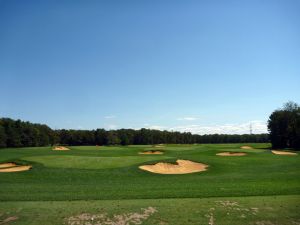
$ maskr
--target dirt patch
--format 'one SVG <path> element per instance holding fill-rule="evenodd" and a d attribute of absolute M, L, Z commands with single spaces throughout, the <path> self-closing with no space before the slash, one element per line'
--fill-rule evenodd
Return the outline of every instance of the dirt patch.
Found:
<path fill-rule="evenodd" d="M 17 164 L 17 166 L 5 168 L 1 168 L 0 171 L 1 172 L 17 172 L 30 170 L 30 169 L 33 167 L 29 165 L 23 166 L 18 166 Z"/>
<path fill-rule="evenodd" d="M 215 155 L 222 156 L 244 156 L 247 154 L 243 152 L 221 152 L 223 153 L 218 153 Z"/>
<path fill-rule="evenodd" d="M 113 217 L 109 217 L 106 213 L 96 214 L 95 215 L 87 213 L 82 214 L 75 216 L 73 216 L 67 219 L 67 224 L 70 225 L 117 225 L 142 224 L 144 220 L 146 220 L 153 214 L 158 211 L 153 207 L 149 207 L 145 209 L 140 209 L 143 211 L 140 213 L 135 212 L 133 213 L 127 213 L 116 215 L 111 216 Z"/>
<path fill-rule="evenodd" d="M 162 151 L 154 150 L 148 150 L 150 151 L 139 152 L 139 154 L 163 154 L 163 152 Z"/>
<path fill-rule="evenodd" d="M 297 155 L 297 153 L 292 152 L 282 151 L 272 150 L 273 155 L 274 154 L 281 155 Z"/>
<path fill-rule="evenodd" d="M 153 173 L 166 174 L 185 174 L 199 172 L 206 171 L 208 166 L 208 165 L 196 162 L 194 162 L 187 160 L 178 160 L 177 159 L 176 164 L 161 162 L 157 163 L 153 165 L 144 165 L 139 167 L 140 169 L 148 171 Z"/>
<path fill-rule="evenodd" d="M 9 163 L 2 163 L 0 164 L 0 168 L 4 168 L 17 166 L 16 165 L 16 164 L 11 162 L 7 162 Z"/>
<path fill-rule="evenodd" d="M 18 220 L 18 217 L 14 216 L 10 216 L 12 217 L 9 217 L 3 220 L 0 220 L 0 224 L 4 224 L 14 221 Z"/>
<path fill-rule="evenodd" d="M 243 146 L 239 148 L 243 149 L 253 149 L 253 147 L 249 146 Z"/>
<path fill-rule="evenodd" d="M 52 150 L 62 151 L 69 150 L 71 150 L 69 148 L 61 146 L 55 146 Z"/>

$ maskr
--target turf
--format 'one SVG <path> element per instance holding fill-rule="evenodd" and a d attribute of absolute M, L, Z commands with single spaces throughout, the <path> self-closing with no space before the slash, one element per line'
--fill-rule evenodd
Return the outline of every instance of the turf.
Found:
<path fill-rule="evenodd" d="M 299 214 L 300 206 L 300 196 L 265 196 L 263 197 L 224 197 L 220 198 L 188 199 L 157 199 L 121 200 L 71 201 L 54 201 L 0 202 L 0 221 L 9 218 L 15 218 L 14 224 L 27 225 L 38 225 L 69 224 L 69 217 L 79 217 L 83 218 L 86 213 L 94 217 L 101 215 L 107 215 L 113 222 L 117 222 L 116 216 L 121 217 L 129 213 L 141 213 L 143 209 L 150 207 L 156 208 L 156 212 L 142 222 L 146 225 L 166 225 L 203 224 L 214 225 L 239 225 L 243 224 L 268 225 L 295 225 L 300 224 L 300 218 Z M 83 220 L 73 224 L 98 224 L 91 219 Z M 110 224 L 118 224 L 116 223 L 107 223 Z M 127 223 L 128 224 L 137 224 L 135 223 Z"/>
<path fill-rule="evenodd" d="M 191 209 L 191 215 L 184 213 L 184 208 L 175 205 L 183 205 L 190 201 L 199 206 L 205 201 L 210 201 L 209 207 L 213 207 L 213 200 L 234 197 L 243 203 L 244 199 L 249 199 L 250 206 L 261 199 L 266 199 L 264 202 L 277 210 L 276 200 L 281 202 L 289 213 L 287 215 L 299 222 L 299 216 L 295 217 L 293 213 L 298 206 L 293 199 L 299 200 L 300 190 L 300 156 L 290 156 L 274 155 L 268 149 L 270 144 L 206 144 L 208 145 L 165 145 L 159 148 L 152 146 L 116 146 L 112 147 L 84 146 L 70 147 L 71 151 L 53 151 L 50 147 L 38 148 L 0 149 L 0 162 L 14 162 L 33 165 L 33 169 L 29 171 L 16 173 L 0 173 L 0 209 L 5 213 L 16 208 L 26 206 L 21 217 L 30 218 L 30 211 L 38 213 L 40 208 L 51 208 L 55 214 L 60 208 L 58 201 L 63 205 L 70 208 L 62 218 L 77 212 L 75 207 L 85 204 L 88 211 L 101 206 L 108 207 L 106 211 L 110 213 L 115 212 L 106 205 L 109 200 L 113 204 L 124 204 L 124 208 L 133 211 L 158 203 L 157 207 L 165 208 L 167 203 L 173 205 L 170 213 L 181 212 L 183 219 L 192 219 L 191 224 L 201 224 L 194 221 L 207 221 L 203 217 L 193 216 L 195 212 Z M 155 174 L 140 170 L 137 166 L 162 161 L 174 162 L 178 159 L 185 159 L 204 163 L 210 165 L 207 172 L 182 175 L 167 175 Z M 215 154 L 223 151 L 246 152 L 247 156 L 237 157 L 220 157 Z M 151 149 L 164 150 L 164 155 L 141 155 L 137 153 Z M 270 221 L 279 216 L 270 211 Z M 239 149 L 244 145 L 249 145 L 256 149 Z M 202 215 L 208 207 L 202 208 L 197 205 Z M 137 207 L 126 207 L 136 201 Z M 281 224 L 287 224 L 288 219 L 283 219 Z M 168 224 L 186 224 L 184 223 L 175 223 L 170 220 Z M 59 223 L 53 220 L 51 224 L 61 224 L 61 219 Z M 150 224 L 150 217 L 144 224 Z M 162 218 L 167 213 L 162 210 Z M 266 196 L 264 197 L 246 197 L 247 196 Z M 252 221 L 259 219 L 254 216 Z M 28 224 L 24 218 L 24 224 Z M 18 223 L 22 224 L 19 219 Z"/>

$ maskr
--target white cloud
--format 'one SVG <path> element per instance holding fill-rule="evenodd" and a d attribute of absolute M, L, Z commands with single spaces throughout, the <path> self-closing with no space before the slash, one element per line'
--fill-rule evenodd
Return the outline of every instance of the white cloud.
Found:
<path fill-rule="evenodd" d="M 149 129 L 161 130 L 165 130 L 168 128 L 164 126 L 154 125 L 149 126 L 145 127 Z"/>
<path fill-rule="evenodd" d="M 250 122 L 239 124 L 234 124 L 214 125 L 209 126 L 205 125 L 196 125 L 198 124 L 193 125 L 179 126 L 175 126 L 168 129 L 170 130 L 184 132 L 190 132 L 196 134 L 249 134 L 250 132 L 250 123 L 252 126 L 252 132 L 255 134 L 263 133 L 267 133 L 267 126 L 265 122 L 261 121 L 250 121 Z"/>
<path fill-rule="evenodd" d="M 149 129 L 160 130 L 168 130 L 168 127 L 164 126 L 156 125 L 151 125 L 147 123 L 143 124 L 143 126 L 141 126 L 129 127 L 133 129 L 138 129 L 136 130 L 143 128 Z"/>
<path fill-rule="evenodd" d="M 112 119 L 117 117 L 113 115 L 109 115 L 104 117 L 106 119 Z"/>
<path fill-rule="evenodd" d="M 118 128 L 118 126 L 114 124 L 107 124 L 109 125 L 105 125 L 106 129 L 110 130 L 114 130 Z"/>
<path fill-rule="evenodd" d="M 250 132 L 250 123 L 252 126 L 252 133 L 254 134 L 267 133 L 267 126 L 266 122 L 255 120 L 257 121 L 251 121 L 243 123 L 227 124 L 206 125 L 194 124 L 181 125 L 170 127 L 171 126 L 152 125 L 148 124 L 144 124 L 144 126 L 140 127 L 133 127 L 133 129 L 139 129 L 143 128 L 159 130 L 177 131 L 184 132 L 190 132 L 194 134 L 202 134 L 200 135 L 207 134 L 249 134 Z"/>
<path fill-rule="evenodd" d="M 196 117 L 185 117 L 181 118 L 177 118 L 177 120 L 181 120 L 190 121 L 198 120 L 198 118 Z"/>

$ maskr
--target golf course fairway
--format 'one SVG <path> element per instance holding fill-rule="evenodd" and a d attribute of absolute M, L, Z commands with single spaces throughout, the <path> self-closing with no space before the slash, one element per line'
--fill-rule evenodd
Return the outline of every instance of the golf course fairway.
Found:
<path fill-rule="evenodd" d="M 150 145 L 122 146 L 68 146 L 69 151 L 53 151 L 51 147 L 9 148 L 0 150 L 0 162 L 5 169 L 16 166 L 30 166 L 30 170 L 13 172 L 0 172 L 0 224 L 52 224 L 70 224 L 74 225 L 87 224 L 158 224 L 181 225 L 185 224 L 230 225 L 248 224 L 257 225 L 281 225 L 300 224 L 300 155 L 281 155 L 273 154 L 270 149 L 270 144 L 260 144 L 244 143 L 242 144 L 227 144 L 163 145 L 159 148 L 164 154 L 138 154 L 155 148 Z M 202 171 L 179 174 L 159 174 L 140 169 L 139 167 L 160 163 L 175 166 L 177 159 L 208 166 Z M 246 153 L 231 157 L 219 157 L 218 153 Z M 247 150 L 241 146 L 251 146 Z"/>

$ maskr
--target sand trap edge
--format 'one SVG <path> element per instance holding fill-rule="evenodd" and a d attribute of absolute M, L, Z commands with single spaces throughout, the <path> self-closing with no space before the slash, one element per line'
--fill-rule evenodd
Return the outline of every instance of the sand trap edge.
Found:
<path fill-rule="evenodd" d="M 247 155 L 247 153 L 241 152 L 223 152 L 215 154 L 218 156 L 223 156 L 227 157 L 230 156 L 228 157 L 233 156 L 243 156 Z"/>
<path fill-rule="evenodd" d="M 293 152 L 281 151 L 275 150 L 270 151 L 274 154 L 279 155 L 298 155 L 298 153 Z"/>
<path fill-rule="evenodd" d="M 13 162 L 8 162 L 6 163 L 0 163 L 0 169 L 5 168 L 17 166 L 17 164 Z"/>
<path fill-rule="evenodd" d="M 30 165 L 23 165 L 25 166 L 21 165 L 19 166 L 18 164 L 17 166 L 6 168 L 4 168 L 0 169 L 0 173 L 13 172 L 18 172 L 30 170 L 33 167 Z"/>
<path fill-rule="evenodd" d="M 69 148 L 61 146 L 55 146 L 57 147 L 53 147 L 52 150 L 57 151 L 66 151 L 71 150 Z"/>
<path fill-rule="evenodd" d="M 239 148 L 244 149 L 255 149 L 253 147 L 249 146 L 242 146 Z"/>
<path fill-rule="evenodd" d="M 139 152 L 139 154 L 148 155 L 160 155 L 165 153 L 161 151 L 150 151 L 152 150 L 149 151 Z"/>

